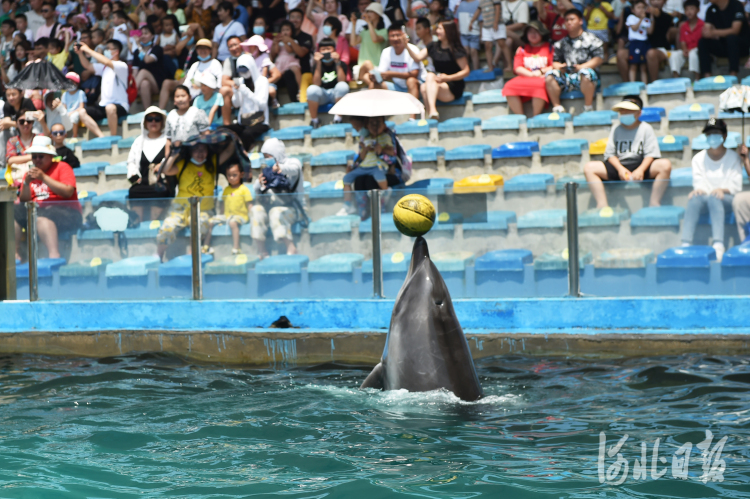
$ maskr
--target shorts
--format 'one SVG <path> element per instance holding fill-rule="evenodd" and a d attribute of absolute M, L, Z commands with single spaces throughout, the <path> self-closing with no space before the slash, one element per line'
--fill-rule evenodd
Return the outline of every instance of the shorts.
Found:
<path fill-rule="evenodd" d="M 71 206 L 66 206 L 67 202 L 57 202 L 48 206 L 40 205 L 37 209 L 37 218 L 46 218 L 52 221 L 56 226 L 59 234 L 76 232 L 82 225 L 82 212 Z M 28 219 L 27 215 L 28 213 L 25 203 L 14 204 L 14 220 L 23 228 L 27 227 Z M 71 201 L 71 203 L 78 203 L 78 201 Z"/>
<path fill-rule="evenodd" d="M 589 30 L 590 33 L 594 35 L 598 38 L 604 43 L 608 43 L 609 41 L 609 31 L 605 29 L 603 30 Z"/>
<path fill-rule="evenodd" d="M 493 30 L 492 28 L 488 28 L 482 27 L 481 32 L 481 42 L 490 42 L 502 39 L 506 39 L 506 26 L 503 24 L 499 24 L 497 30 Z"/>
<path fill-rule="evenodd" d="M 157 243 L 169 245 L 175 241 L 178 232 L 190 225 L 190 208 L 181 204 L 173 204 L 172 210 L 162 223 L 158 231 L 157 238 Z M 208 229 L 208 222 L 213 213 L 202 211 L 200 214 L 200 228 L 201 234 L 206 234 Z"/>
<path fill-rule="evenodd" d="M 316 102 L 320 105 L 333 104 L 345 96 L 350 91 L 348 84 L 345 82 L 337 82 L 333 89 L 325 89 L 316 85 L 310 85 L 307 90 L 307 95 L 308 103 L 311 101 Z"/>
<path fill-rule="evenodd" d="M 68 115 L 70 120 L 72 124 L 77 124 L 80 122 L 80 118 L 78 110 Z"/>
<path fill-rule="evenodd" d="M 401 87 L 403 86 L 398 85 L 393 82 L 389 81 L 385 81 L 386 86 L 388 90 L 406 93 L 408 92 L 408 88 L 405 86 Z M 407 80 L 403 80 L 404 82 Z"/>
<path fill-rule="evenodd" d="M 460 41 L 464 48 L 470 49 L 474 49 L 478 50 L 480 46 L 480 35 L 466 35 L 460 34 Z"/>
<path fill-rule="evenodd" d="M 246 218 L 239 215 L 228 215 L 230 216 L 222 215 L 217 215 L 210 218 L 209 221 L 212 225 L 218 225 L 227 224 L 234 221 L 239 226 L 249 223 L 249 218 Z"/>
<path fill-rule="evenodd" d="M 552 70 L 545 74 L 545 76 L 552 75 L 563 93 L 572 90 L 580 90 L 580 80 L 585 77 L 598 86 L 599 86 L 599 77 L 595 70 L 589 68 L 585 68 L 576 73 L 563 73 L 559 70 Z"/>
<path fill-rule="evenodd" d="M 609 181 L 622 181 L 627 180 L 620 177 L 618 172 L 616 168 L 608 161 L 610 160 L 605 160 L 604 163 Z M 650 165 L 644 173 L 644 180 L 648 180 L 650 177 Z M 631 172 L 638 168 L 639 165 L 634 165 L 632 166 L 622 165 Z"/>
<path fill-rule="evenodd" d="M 345 175 L 343 179 L 344 184 L 348 185 L 352 185 L 357 178 L 363 176 L 371 176 L 378 182 L 387 181 L 385 171 L 377 167 L 357 167 Z"/>
<path fill-rule="evenodd" d="M 628 60 L 629 64 L 646 64 L 646 55 L 648 51 L 651 47 L 648 41 L 640 40 L 630 40 L 629 47 L 628 46 L 629 54 L 629 58 Z"/>
<path fill-rule="evenodd" d="M 97 105 L 84 106 L 87 113 L 91 118 L 97 122 L 102 121 L 107 118 L 105 107 Z M 124 109 L 121 105 L 115 104 L 117 110 L 117 114 L 118 118 L 122 118 L 127 117 L 128 111 Z"/>

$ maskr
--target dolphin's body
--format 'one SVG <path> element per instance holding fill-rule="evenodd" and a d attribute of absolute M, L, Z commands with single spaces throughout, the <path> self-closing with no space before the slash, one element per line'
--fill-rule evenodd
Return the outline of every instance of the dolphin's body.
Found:
<path fill-rule="evenodd" d="M 448 290 L 439 272 L 430 259 L 427 244 L 421 236 L 415 240 L 409 272 L 394 305 L 390 326 L 382 359 L 362 384 L 361 388 L 379 388 L 387 390 L 404 389 L 415 392 L 447 389 L 463 400 L 472 401 L 482 397 L 482 391 L 467 342 L 454 310 Z"/>

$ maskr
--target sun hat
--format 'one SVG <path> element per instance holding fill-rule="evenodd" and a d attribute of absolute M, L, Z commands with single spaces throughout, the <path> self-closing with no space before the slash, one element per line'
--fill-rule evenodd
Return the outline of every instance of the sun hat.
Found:
<path fill-rule="evenodd" d="M 243 47 L 247 47 L 254 46 L 258 47 L 261 52 L 265 52 L 269 49 L 262 36 L 258 35 L 254 35 L 245 41 L 240 44 Z"/>
<path fill-rule="evenodd" d="M 378 2 L 373 2 L 366 8 L 366 12 L 371 11 L 377 13 L 382 18 L 384 14 L 384 10 L 382 4 Z"/>
<path fill-rule="evenodd" d="M 543 41 L 548 41 L 550 33 L 548 29 L 538 20 L 534 20 L 530 21 L 524 29 L 521 39 L 525 44 L 530 44 L 527 37 L 528 29 L 532 28 L 539 32 L 541 36 Z"/>
<path fill-rule="evenodd" d="M 159 107 L 153 105 L 151 106 L 145 110 L 143 117 L 144 121 L 148 115 L 153 114 L 159 114 L 166 118 L 167 114 L 167 113 Z"/>
<path fill-rule="evenodd" d="M 721 119 L 711 117 L 707 122 L 701 133 L 706 134 L 710 131 L 718 131 L 723 134 L 727 134 L 727 126 L 725 122 Z"/>
<path fill-rule="evenodd" d="M 80 77 L 77 73 L 73 72 L 69 72 L 64 76 L 68 79 L 76 83 L 76 84 L 80 84 Z"/>
<path fill-rule="evenodd" d="M 197 80 L 199 84 L 203 84 L 214 90 L 218 88 L 217 79 L 212 73 L 208 72 L 204 72 Z"/>
<path fill-rule="evenodd" d="M 249 72 L 251 65 L 256 65 L 254 58 L 249 54 L 244 54 L 238 57 L 236 64 L 238 72 L 241 67 L 247 68 Z"/>
<path fill-rule="evenodd" d="M 201 47 L 201 46 L 209 48 L 213 48 L 212 43 L 209 39 L 203 38 L 196 42 L 196 47 Z"/>
<path fill-rule="evenodd" d="M 642 111 L 642 102 L 639 96 L 625 96 L 621 102 L 612 107 L 612 110 L 617 112 L 625 110 L 630 111 Z"/>
<path fill-rule="evenodd" d="M 51 138 L 44 136 L 39 135 L 33 138 L 32 144 L 25 152 L 25 154 L 46 154 L 54 156 L 58 156 L 56 149 L 52 143 Z"/>

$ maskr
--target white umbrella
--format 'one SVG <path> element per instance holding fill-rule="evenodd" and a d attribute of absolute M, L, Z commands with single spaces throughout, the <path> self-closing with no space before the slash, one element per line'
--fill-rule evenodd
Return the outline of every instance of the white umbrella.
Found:
<path fill-rule="evenodd" d="M 750 108 L 750 86 L 742 85 L 736 85 L 723 92 L 720 96 L 720 110 L 727 112 L 735 112 L 737 111 L 741 113 L 742 127 L 741 143 L 744 143 L 744 117 Z"/>
<path fill-rule="evenodd" d="M 352 116 L 362 116 L 366 117 L 389 116 L 407 114 L 420 114 L 424 119 L 424 105 L 411 94 L 381 89 L 365 90 L 347 94 L 338 102 L 334 105 L 329 114 Z"/>

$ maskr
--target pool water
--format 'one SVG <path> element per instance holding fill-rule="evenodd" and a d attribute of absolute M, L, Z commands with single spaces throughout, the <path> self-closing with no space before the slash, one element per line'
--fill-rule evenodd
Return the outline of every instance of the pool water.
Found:
<path fill-rule="evenodd" d="M 215 498 L 264 497 L 307 498 L 501 498 L 750 497 L 750 358 L 692 356 L 592 361 L 503 357 L 477 363 L 486 398 L 476 403 L 463 403 L 445 392 L 420 393 L 363 391 L 357 389 L 370 369 L 330 365 L 264 370 L 190 364 L 169 356 L 143 355 L 94 360 L 21 356 L 0 357 L 0 498 L 166 497 Z M 687 442 L 693 443 L 686 472 L 675 452 Z M 645 477 L 634 461 L 642 458 L 641 443 L 646 443 Z M 704 457 L 698 445 L 706 440 L 706 429 L 714 435 Z M 599 468 L 601 431 L 607 439 Z M 619 454 L 609 451 L 627 433 Z M 719 457 L 717 446 L 723 437 L 728 437 Z M 654 461 L 652 452 L 657 438 L 661 442 Z M 704 479 L 703 461 L 709 462 Z"/>

